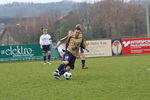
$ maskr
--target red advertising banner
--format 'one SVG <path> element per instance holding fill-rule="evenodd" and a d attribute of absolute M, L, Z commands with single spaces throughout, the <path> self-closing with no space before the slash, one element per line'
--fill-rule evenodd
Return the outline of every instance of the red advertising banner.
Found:
<path fill-rule="evenodd" d="M 123 55 L 139 54 L 149 54 L 150 52 L 150 38 L 137 38 L 135 39 L 123 39 L 122 41 L 123 51 Z"/>

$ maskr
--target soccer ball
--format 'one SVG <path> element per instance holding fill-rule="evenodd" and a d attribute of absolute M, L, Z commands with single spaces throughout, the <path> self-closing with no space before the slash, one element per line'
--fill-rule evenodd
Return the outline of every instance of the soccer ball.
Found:
<path fill-rule="evenodd" d="M 72 76 L 71 72 L 65 72 L 64 74 L 64 78 L 68 80 L 72 77 Z"/>

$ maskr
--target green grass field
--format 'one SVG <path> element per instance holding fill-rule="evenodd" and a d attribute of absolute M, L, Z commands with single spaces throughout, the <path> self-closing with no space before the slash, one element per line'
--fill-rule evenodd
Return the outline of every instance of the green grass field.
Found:
<path fill-rule="evenodd" d="M 18 62 L 8 63 L 0 63 L 0 100 L 150 100 L 150 55 L 140 55 L 136 56 L 129 56 L 111 57 L 89 58 L 87 60 L 87 64 L 90 68 L 86 70 L 81 70 L 81 64 L 79 59 L 76 61 L 75 70 L 71 71 L 73 76 L 71 80 L 65 80 L 62 76 L 60 80 L 55 80 L 52 76 L 52 74 L 60 63 L 60 60 L 53 60 L 51 65 L 43 65 L 43 61 Z"/>

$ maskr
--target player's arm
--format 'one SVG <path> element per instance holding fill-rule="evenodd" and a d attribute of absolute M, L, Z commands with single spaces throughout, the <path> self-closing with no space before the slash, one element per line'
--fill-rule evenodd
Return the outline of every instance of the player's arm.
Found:
<path fill-rule="evenodd" d="M 50 35 L 49 40 L 49 42 L 51 46 L 52 48 L 53 46 L 52 39 Z"/>
<path fill-rule="evenodd" d="M 63 43 L 59 42 L 55 47 L 54 45 L 54 49 L 58 49 L 58 47 Z"/>
<path fill-rule="evenodd" d="M 49 38 L 50 46 L 52 43 L 52 39 L 50 35 L 49 34 Z"/>
<path fill-rule="evenodd" d="M 39 42 L 41 50 L 42 48 L 43 50 L 42 43 L 42 37 L 40 37 L 40 41 Z"/>
<path fill-rule="evenodd" d="M 64 44 L 68 42 L 70 37 L 69 36 L 65 36 L 67 37 L 62 38 L 59 43 L 58 43 L 56 47 L 53 48 L 56 49 L 62 44 Z"/>
<path fill-rule="evenodd" d="M 83 38 L 82 44 L 81 42 L 81 47 L 87 51 L 88 53 L 89 51 L 88 46 L 85 40 Z"/>

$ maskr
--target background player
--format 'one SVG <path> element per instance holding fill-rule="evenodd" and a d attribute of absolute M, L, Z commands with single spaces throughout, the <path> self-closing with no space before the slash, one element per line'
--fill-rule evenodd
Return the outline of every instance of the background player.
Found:
<path fill-rule="evenodd" d="M 63 58 L 63 54 L 64 55 L 68 44 L 62 44 L 58 47 L 58 51 L 59 53 L 61 58 Z M 72 36 L 73 35 L 73 31 L 69 30 L 67 34 L 67 36 Z M 56 44 L 58 45 L 60 42 L 60 41 Z"/>
<path fill-rule="evenodd" d="M 51 47 L 50 47 L 52 43 L 52 41 L 51 37 L 48 33 L 48 29 L 44 28 L 42 30 L 43 33 L 40 37 L 40 46 L 43 52 L 44 65 L 45 64 L 46 64 L 46 53 L 48 53 L 48 62 L 47 63 L 50 64 L 51 64 L 50 60 L 51 56 L 50 53 L 51 55 L 50 49 L 51 51 Z"/>
<path fill-rule="evenodd" d="M 86 62 L 85 58 L 84 49 L 81 47 L 80 46 L 79 52 L 79 56 L 81 60 L 82 65 L 82 69 L 87 69 L 89 68 L 85 66 Z M 80 30 L 80 34 L 79 37 L 84 37 L 81 35 L 83 35 L 81 31 L 81 26 L 82 25 L 78 24 L 74 27 L 76 28 L 80 28 L 79 32 Z M 86 43 L 85 42 L 85 44 L 86 44 Z"/>

